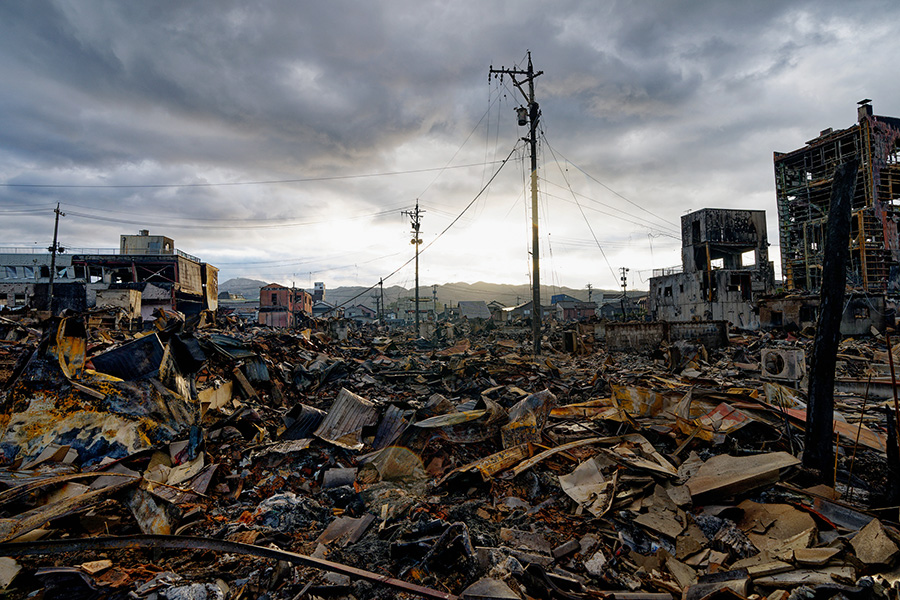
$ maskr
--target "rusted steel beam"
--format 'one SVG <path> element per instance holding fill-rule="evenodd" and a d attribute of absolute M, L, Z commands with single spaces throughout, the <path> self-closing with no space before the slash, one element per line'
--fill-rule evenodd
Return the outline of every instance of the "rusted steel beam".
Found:
<path fill-rule="evenodd" d="M 459 600 L 458 596 L 384 575 L 315 557 L 266 547 L 201 537 L 169 535 L 137 535 L 120 537 L 96 537 L 71 540 L 43 540 L 31 542 L 0 543 L 0 556 L 12 556 L 54 554 L 115 549 L 160 549 L 201 550 L 248 555 L 316 568 L 387 586 L 391 588 L 426 598 L 441 600 Z"/>

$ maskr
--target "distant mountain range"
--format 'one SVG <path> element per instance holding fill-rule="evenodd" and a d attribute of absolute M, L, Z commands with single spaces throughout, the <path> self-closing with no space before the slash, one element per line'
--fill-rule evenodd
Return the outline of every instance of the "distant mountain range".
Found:
<path fill-rule="evenodd" d="M 430 299 L 435 292 L 439 309 L 445 305 L 454 307 L 461 301 L 473 301 L 482 300 L 486 302 L 497 301 L 507 306 L 514 306 L 531 300 L 531 290 L 528 284 L 514 285 L 479 282 L 474 284 L 464 283 L 451 283 L 436 286 L 436 292 L 429 286 L 423 286 L 419 288 L 420 300 Z M 325 301 L 337 305 L 351 305 L 362 304 L 374 308 L 376 304 L 375 296 L 380 297 L 381 291 L 377 286 L 371 289 L 360 286 L 345 286 L 326 290 Z M 259 299 L 259 289 L 269 282 L 246 278 L 233 278 L 219 284 L 219 292 L 241 293 L 247 299 Z M 541 304 L 549 304 L 552 295 L 565 294 L 586 302 L 589 295 L 587 289 L 576 289 L 564 287 L 541 286 Z M 387 306 L 400 299 L 414 297 L 414 290 L 408 289 L 398 286 L 385 286 L 384 291 L 384 301 Z M 607 299 L 620 297 L 622 291 L 593 289 L 590 300 L 601 303 L 605 295 Z M 647 293 L 642 291 L 629 291 L 629 296 L 639 296 Z"/>

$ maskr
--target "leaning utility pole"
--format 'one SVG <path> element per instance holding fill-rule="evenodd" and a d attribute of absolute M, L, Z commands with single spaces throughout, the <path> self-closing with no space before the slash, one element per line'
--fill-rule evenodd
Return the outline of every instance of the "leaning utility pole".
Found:
<path fill-rule="evenodd" d="M 622 310 L 623 314 L 622 318 L 623 322 L 627 320 L 626 315 L 626 306 L 627 284 L 627 274 L 630 268 L 622 267 L 620 268 L 621 276 L 621 285 L 623 292 L 621 303 Z"/>
<path fill-rule="evenodd" d="M 409 216 L 411 220 L 412 231 L 413 237 L 410 243 L 416 246 L 415 255 L 415 329 L 417 338 L 420 334 L 419 296 L 419 247 L 423 240 L 419 237 L 420 233 L 421 216 L 425 211 L 419 209 L 419 203 L 417 198 L 415 208 L 413 211 L 402 211 L 402 214 Z"/>
<path fill-rule="evenodd" d="M 532 319 L 533 351 L 535 356 L 540 355 L 541 345 L 541 330 L 542 312 L 540 298 L 539 241 L 538 216 L 537 159 L 537 127 L 540 116 L 539 105 L 534 100 L 534 79 L 541 75 L 543 71 L 534 72 L 530 51 L 527 53 L 528 59 L 527 70 L 507 69 L 503 67 L 495 70 L 491 65 L 489 75 L 499 76 L 501 80 L 504 74 L 508 75 L 527 101 L 527 107 L 521 105 L 517 110 L 519 126 L 530 125 L 529 137 L 524 140 L 529 142 L 531 154 L 532 238 L 532 250 L 533 268 L 532 282 L 533 286 L 532 303 Z M 529 84 L 527 93 L 521 85 L 525 83 Z M 525 78 L 520 80 L 517 76 Z"/>
<path fill-rule="evenodd" d="M 59 217 L 66 215 L 60 211 L 59 202 L 54 210 L 55 214 L 54 235 L 52 245 L 48 250 L 51 252 L 51 261 L 49 277 L 48 302 L 48 308 L 51 314 L 53 313 L 54 284 L 56 265 L 56 254 L 65 250 L 58 245 L 58 231 Z"/>

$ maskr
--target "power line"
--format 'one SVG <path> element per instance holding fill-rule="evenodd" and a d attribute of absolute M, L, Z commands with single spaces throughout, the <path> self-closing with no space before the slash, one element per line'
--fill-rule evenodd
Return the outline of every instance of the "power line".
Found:
<path fill-rule="evenodd" d="M 518 148 L 518 143 L 511 150 L 507 157 L 500 162 L 500 166 L 475 196 L 463 209 L 449 225 L 419 251 L 420 254 L 425 252 L 447 232 L 469 209 L 481 196 L 499 174 L 502 169 Z M 340 305 L 339 307 L 347 306 L 351 302 L 375 288 L 380 283 L 395 275 L 415 260 L 415 257 L 409 259 L 388 275 L 379 279 L 379 283 L 374 284 Z"/>
<path fill-rule="evenodd" d="M 486 163 L 469 163 L 469 164 L 450 166 L 361 174 L 328 176 L 274 180 L 265 180 L 238 182 L 216 182 L 177 184 L 42 184 L 20 183 L 0 183 L 0 187 L 17 188 L 85 189 L 148 189 L 171 188 L 195 188 L 285 184 L 340 180 L 412 174 L 480 166 L 484 167 Z M 495 164 L 500 161 L 494 161 L 486 164 Z"/>
<path fill-rule="evenodd" d="M 564 159 L 567 163 L 571 164 L 583 174 L 615 195 L 657 219 L 665 223 L 670 226 L 677 226 L 677 224 L 665 219 L 641 206 L 605 184 L 560 153 L 559 156 Z M 549 142 L 546 142 L 549 148 L 550 147 Z M 550 152 L 553 152 L 552 147 Z"/>

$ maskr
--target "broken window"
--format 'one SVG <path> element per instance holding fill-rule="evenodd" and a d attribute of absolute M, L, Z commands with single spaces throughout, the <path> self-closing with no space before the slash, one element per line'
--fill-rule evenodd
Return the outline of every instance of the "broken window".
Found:
<path fill-rule="evenodd" d="M 35 275 L 34 267 L 30 266 L 27 266 L 23 267 L 23 277 L 27 279 L 34 279 Z"/>
<path fill-rule="evenodd" d="M 750 250 L 742 253 L 740 259 L 740 263 L 742 267 L 755 266 L 756 262 L 755 250 Z"/>
<path fill-rule="evenodd" d="M 776 327 L 783 327 L 783 311 L 772 311 L 770 314 L 771 326 Z"/>
<path fill-rule="evenodd" d="M 43 265 L 41 266 L 40 267 L 40 278 L 49 278 L 50 274 L 50 270 L 49 266 Z"/>
<path fill-rule="evenodd" d="M 724 267 L 724 258 L 717 258 L 711 260 L 710 265 L 712 269 L 723 269 Z"/>
<path fill-rule="evenodd" d="M 8 279 L 15 279 L 17 275 L 16 270 L 16 268 L 11 266 L 6 266 L 5 269 L 5 278 Z"/>
<path fill-rule="evenodd" d="M 271 304 L 274 305 L 278 305 L 277 293 L 273 293 L 275 292 L 271 293 Z"/>
<path fill-rule="evenodd" d="M 868 307 L 864 305 L 859 304 L 853 307 L 853 315 L 855 319 L 868 319 L 870 315 Z"/>
<path fill-rule="evenodd" d="M 88 283 L 98 283 L 102 282 L 103 278 L 103 270 L 101 267 L 89 266 L 88 269 L 87 280 L 88 278 Z"/>
<path fill-rule="evenodd" d="M 664 296 L 667 297 L 672 297 L 673 293 L 672 292 L 672 286 L 667 286 L 665 289 Z"/>
<path fill-rule="evenodd" d="M 26 296 L 23 292 L 23 294 L 16 293 L 14 296 L 14 301 L 13 306 L 24 306 L 26 303 Z"/>
<path fill-rule="evenodd" d="M 815 322 L 817 319 L 817 308 L 813 306 L 801 306 L 799 312 L 799 318 L 801 322 Z"/>

